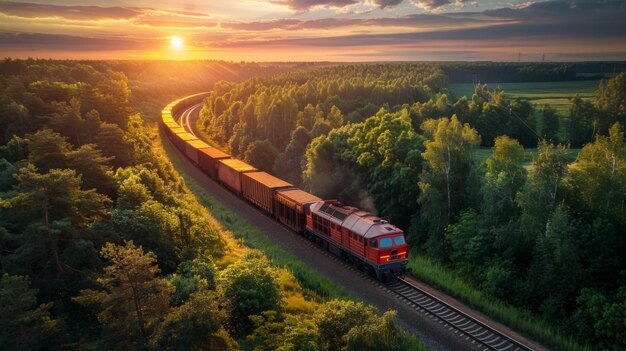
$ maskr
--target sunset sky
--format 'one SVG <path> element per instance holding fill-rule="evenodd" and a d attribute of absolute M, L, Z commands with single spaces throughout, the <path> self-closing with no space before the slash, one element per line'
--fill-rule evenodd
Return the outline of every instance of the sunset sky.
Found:
<path fill-rule="evenodd" d="M 0 53 L 5 57 L 112 59 L 212 59 L 256 61 L 381 61 L 414 60 L 480 60 L 517 61 L 521 53 L 521 61 L 540 61 L 544 53 L 548 61 L 626 60 L 626 0 L 560 0 L 556 1 L 432 0 L 187 0 L 135 1 L 113 0 L 59 0 L 53 1 L 31 0 L 27 1 L 0 1 Z"/>

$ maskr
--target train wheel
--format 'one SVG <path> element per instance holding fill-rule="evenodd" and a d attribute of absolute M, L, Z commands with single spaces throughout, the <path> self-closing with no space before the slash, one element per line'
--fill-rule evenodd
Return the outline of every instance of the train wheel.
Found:
<path fill-rule="evenodd" d="M 378 279 L 375 269 L 372 266 L 368 265 L 366 269 L 367 274 L 371 277 L 375 279 Z"/>

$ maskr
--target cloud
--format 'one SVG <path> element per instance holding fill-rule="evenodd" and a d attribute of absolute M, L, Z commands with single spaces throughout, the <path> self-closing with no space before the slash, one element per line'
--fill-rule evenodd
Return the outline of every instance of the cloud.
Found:
<path fill-rule="evenodd" d="M 383 9 L 387 7 L 392 7 L 400 4 L 404 0 L 372 0 L 372 4 L 377 7 Z"/>
<path fill-rule="evenodd" d="M 208 16 L 198 13 L 183 11 L 177 11 L 159 10 L 151 8 L 129 7 L 111 7 L 89 6 L 68 6 L 10 2 L 0 1 L 0 13 L 5 15 L 31 19 L 36 18 L 61 18 L 69 20 L 86 21 L 109 20 L 146 20 L 160 18 L 160 20 L 173 19 L 190 21 L 195 19 L 202 18 L 206 19 Z"/>
<path fill-rule="evenodd" d="M 0 12 L 6 15 L 27 18 L 41 18 L 58 17 L 73 20 L 93 20 L 116 19 L 129 19 L 137 16 L 141 14 L 141 9 L 126 7 L 110 7 L 88 6 L 61 6 L 27 3 L 5 2 L 0 2 Z"/>
<path fill-rule="evenodd" d="M 438 9 L 443 6 L 450 4 L 450 0 L 411 0 L 412 3 L 416 6 L 427 11 L 433 11 Z"/>
<path fill-rule="evenodd" d="M 284 6 L 291 10 L 300 12 L 304 11 L 308 11 L 316 7 L 325 7 L 342 8 L 356 4 L 360 1 L 356 0 L 270 0 L 271 3 L 278 5 Z"/>
<path fill-rule="evenodd" d="M 149 50 L 154 48 L 156 40 L 145 39 L 117 38 L 104 38 L 88 37 L 34 33 L 0 33 L 0 48 L 7 51 L 12 50 L 38 50 L 43 51 L 47 50 L 54 51 L 98 51 L 121 50 Z"/>
<path fill-rule="evenodd" d="M 303 47 L 365 47 L 379 45 L 420 45 L 424 43 L 442 43 L 449 46 L 470 44 L 479 46 L 490 45 L 505 47 L 532 45 L 544 45 L 545 47 L 569 45 L 574 49 L 616 43 L 626 42 L 626 28 L 623 23 L 626 13 L 626 6 L 618 6 L 614 3 L 594 4 L 586 3 L 584 8 L 578 3 L 559 1 L 551 1 L 515 9 L 503 9 L 478 12 L 466 12 L 442 14 L 429 14 L 413 15 L 395 18 L 351 19 L 329 19 L 309 21 L 294 20 L 289 22 L 280 22 L 284 29 L 291 31 L 303 28 L 331 28 L 335 26 L 377 26 L 402 27 L 409 30 L 397 30 L 393 33 L 360 33 L 343 31 L 344 35 L 327 36 L 319 33 L 317 37 L 277 37 L 273 39 L 249 40 L 242 42 L 215 43 L 215 45 L 269 46 L 274 45 Z"/>
<path fill-rule="evenodd" d="M 563 48 L 560 58 L 569 57 L 576 58 L 573 52 L 604 53 L 616 52 L 613 57 L 624 57 L 621 43 L 626 42 L 626 28 L 623 23 L 626 16 L 626 0 L 553 0 L 529 3 L 515 7 L 478 11 L 437 12 L 446 7 L 472 5 L 471 0 L 409 0 L 415 3 L 421 3 L 430 13 L 375 17 L 374 14 L 325 17 L 313 16 L 254 21 L 237 21 L 227 18 L 216 19 L 208 15 L 141 8 L 20 4 L 0 1 L 0 13 L 26 18 L 9 18 L 14 23 L 24 22 L 37 23 L 32 18 L 57 17 L 87 21 L 107 19 L 125 20 L 119 30 L 109 23 L 88 23 L 91 36 L 85 32 L 75 35 L 56 35 L 29 33 L 0 33 L 0 52 L 60 52 L 70 55 L 74 52 L 154 50 L 163 46 L 163 28 L 189 28 L 185 31 L 188 47 L 206 48 L 207 52 L 230 52 L 253 60 L 256 52 L 267 52 L 270 59 L 272 50 L 276 49 L 276 56 L 292 51 L 296 57 L 303 57 L 328 58 L 328 52 L 359 53 L 380 59 L 386 57 L 412 57 L 411 52 L 428 52 L 435 57 L 436 52 L 457 52 L 454 57 L 472 57 L 469 52 L 477 52 L 480 57 L 489 58 L 488 53 L 497 59 L 510 55 L 513 60 L 520 50 L 526 55 L 556 52 L 557 48 Z M 301 10 L 318 7 L 349 6 L 358 0 L 274 0 Z M 45 25 L 32 27 L 26 25 L 19 30 L 25 32 L 68 33 L 63 21 L 53 20 L 62 23 L 51 32 Z M 361 4 L 380 6 L 402 1 L 394 0 L 359 0 Z M 69 23 L 73 25 L 87 28 L 86 23 Z M 319 11 L 320 16 L 328 15 L 328 11 Z M 402 6 L 398 13 L 405 13 Z"/>
<path fill-rule="evenodd" d="M 449 0 L 411 0 L 412 3 L 419 8 L 423 9 L 427 11 L 439 11 L 443 7 L 452 3 L 454 3 L 456 7 L 460 8 L 470 6 L 478 6 L 477 0 L 453 0 L 452 2 Z"/>
<path fill-rule="evenodd" d="M 289 19 L 285 19 L 266 21 L 242 22 L 221 22 L 220 27 L 241 31 L 258 31 L 287 30 L 292 31 L 318 29 L 322 30 L 353 26 L 370 27 L 397 27 L 434 30 L 440 28 L 455 28 L 473 26 L 484 26 L 511 22 L 506 19 L 486 19 L 475 16 L 458 16 L 434 14 L 413 14 L 404 16 L 396 17 L 362 18 L 328 18 L 312 20 Z"/>

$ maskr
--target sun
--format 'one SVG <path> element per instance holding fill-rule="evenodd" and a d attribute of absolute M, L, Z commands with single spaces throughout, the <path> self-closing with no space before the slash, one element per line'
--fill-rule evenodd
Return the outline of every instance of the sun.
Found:
<path fill-rule="evenodd" d="M 170 43 L 171 47 L 175 49 L 182 49 L 184 46 L 184 42 L 183 38 L 177 36 L 173 36 L 172 38 L 171 36 Z"/>

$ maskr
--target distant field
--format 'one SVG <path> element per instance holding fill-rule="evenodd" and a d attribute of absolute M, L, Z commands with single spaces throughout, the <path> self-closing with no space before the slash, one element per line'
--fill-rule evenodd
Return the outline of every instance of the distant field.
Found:
<path fill-rule="evenodd" d="M 584 99 L 592 99 L 595 95 L 595 91 L 599 83 L 596 79 L 588 81 L 541 82 L 523 83 L 488 83 L 490 90 L 500 87 L 510 97 L 514 98 L 518 97 L 526 99 L 539 106 L 547 104 L 556 109 L 560 114 L 565 115 L 569 111 L 570 103 L 570 99 L 578 95 Z M 466 96 L 470 99 L 474 89 L 473 83 L 458 83 L 449 85 L 450 90 L 454 92 L 457 97 Z"/>
<path fill-rule="evenodd" d="M 475 158 L 479 163 L 483 163 L 491 156 L 493 152 L 492 148 L 482 147 L 476 149 L 474 153 Z M 537 148 L 525 148 L 525 159 L 524 164 L 529 167 L 533 160 L 533 158 L 537 153 Z M 578 154 L 581 150 L 580 148 L 570 148 L 569 151 L 569 162 L 573 162 L 576 158 Z"/>

